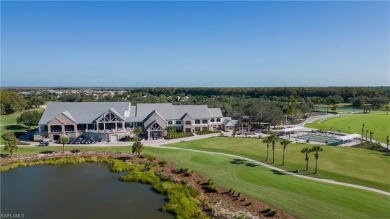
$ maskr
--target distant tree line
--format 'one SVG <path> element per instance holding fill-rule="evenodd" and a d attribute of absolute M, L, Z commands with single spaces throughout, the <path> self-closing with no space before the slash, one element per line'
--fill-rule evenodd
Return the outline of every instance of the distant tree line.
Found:
<path fill-rule="evenodd" d="M 1 115 L 6 115 L 31 109 L 36 108 L 37 108 L 45 103 L 45 98 L 41 96 L 37 95 L 31 95 L 27 96 L 18 94 L 16 92 L 10 91 L 0 91 L 0 111 Z"/>

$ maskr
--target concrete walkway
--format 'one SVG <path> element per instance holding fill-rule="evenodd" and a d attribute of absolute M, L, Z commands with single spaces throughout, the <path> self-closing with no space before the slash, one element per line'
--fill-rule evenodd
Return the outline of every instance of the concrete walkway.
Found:
<path fill-rule="evenodd" d="M 156 145 L 152 146 L 148 145 L 148 146 L 144 145 L 147 147 L 151 147 L 165 149 L 178 150 L 189 151 L 199 153 L 209 154 L 220 155 L 234 158 L 243 159 L 245 160 L 267 168 L 271 170 L 277 171 L 284 174 L 293 176 L 304 179 L 309 180 L 320 182 L 336 185 L 338 185 L 350 187 L 364 190 L 379 193 L 385 195 L 390 196 L 390 193 L 388 192 L 372 188 L 353 184 L 340 182 L 328 179 L 324 179 L 311 177 L 290 172 L 284 170 L 264 163 L 259 161 L 244 157 L 225 153 L 215 152 L 205 151 L 199 150 L 189 149 L 174 147 L 160 146 Z"/>

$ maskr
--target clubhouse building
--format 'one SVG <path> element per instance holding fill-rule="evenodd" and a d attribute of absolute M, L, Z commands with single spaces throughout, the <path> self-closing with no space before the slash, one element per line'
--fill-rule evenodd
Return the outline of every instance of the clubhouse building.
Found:
<path fill-rule="evenodd" d="M 70 138 L 76 138 L 82 136 L 88 139 L 99 139 L 103 141 L 111 142 L 116 141 L 126 136 L 131 136 L 135 127 L 139 127 L 143 129 L 144 134 L 147 139 L 156 139 L 161 138 L 166 135 L 166 129 L 169 125 L 173 127 L 179 132 L 187 132 L 212 131 L 230 129 L 232 124 L 227 120 L 231 119 L 223 117 L 222 113 L 220 108 L 209 108 L 205 105 L 173 105 L 169 103 L 152 103 L 138 104 L 134 106 L 127 102 L 56 102 L 48 104 L 39 122 L 38 132 L 35 137 L 43 137 L 52 140 L 56 140 L 65 135 Z"/>

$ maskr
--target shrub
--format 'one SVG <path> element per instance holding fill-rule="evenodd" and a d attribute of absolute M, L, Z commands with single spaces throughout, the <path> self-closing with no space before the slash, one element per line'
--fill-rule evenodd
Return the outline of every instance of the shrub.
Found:
<path fill-rule="evenodd" d="M 153 185 L 153 189 L 159 193 L 167 196 L 168 202 L 162 207 L 162 211 L 167 212 L 174 214 L 176 218 L 195 218 L 204 219 L 208 217 L 202 212 L 200 207 L 201 205 L 199 201 L 195 198 L 200 194 L 191 187 L 178 184 L 174 184 L 170 182 L 164 182 Z"/>
<path fill-rule="evenodd" d="M 203 185 L 203 189 L 204 189 L 208 192 L 209 192 L 213 193 L 218 191 L 216 185 L 214 184 L 208 184 L 204 186 Z"/>
<path fill-rule="evenodd" d="M 91 162 L 95 163 L 98 162 L 98 158 L 93 156 L 89 157 L 86 157 L 85 160 L 87 162 Z"/>
<path fill-rule="evenodd" d="M 156 176 L 154 171 L 153 170 L 145 171 L 147 172 L 142 172 L 135 170 L 134 170 L 126 175 L 120 177 L 120 180 L 126 182 L 139 182 L 145 184 L 155 184 L 159 182 L 160 180 L 161 179 L 157 176 Z"/>
<path fill-rule="evenodd" d="M 218 192 L 217 187 L 213 180 L 209 179 L 207 183 L 203 186 L 203 189 L 207 191 L 208 192 L 215 193 L 213 192 Z"/>
<path fill-rule="evenodd" d="M 118 172 L 134 170 L 139 171 L 143 170 L 145 168 L 143 165 L 137 164 L 128 164 L 121 160 L 111 159 L 106 162 L 110 164 L 110 170 L 113 172 Z"/>
<path fill-rule="evenodd" d="M 124 142 L 129 141 L 136 141 L 137 139 L 133 137 L 127 136 L 125 136 L 121 138 L 120 137 L 119 141 L 126 141 Z"/>
<path fill-rule="evenodd" d="M 151 161 L 154 161 L 156 158 L 156 156 L 149 154 L 145 154 L 145 152 L 142 156 L 142 157 L 147 159 Z"/>
<path fill-rule="evenodd" d="M 75 149 L 71 150 L 71 153 L 79 153 L 80 151 L 80 149 Z"/>
<path fill-rule="evenodd" d="M 161 161 L 158 163 L 160 166 L 160 167 L 164 167 L 168 164 L 167 163 L 166 161 Z"/>
<path fill-rule="evenodd" d="M 275 210 L 268 208 L 260 212 L 262 213 L 267 217 L 271 217 L 275 216 L 277 212 Z"/>

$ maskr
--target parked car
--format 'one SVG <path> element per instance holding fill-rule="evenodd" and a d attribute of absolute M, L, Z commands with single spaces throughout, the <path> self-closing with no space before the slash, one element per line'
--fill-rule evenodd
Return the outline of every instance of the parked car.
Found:
<path fill-rule="evenodd" d="M 40 142 L 38 146 L 48 146 L 49 144 L 49 142 Z"/>

